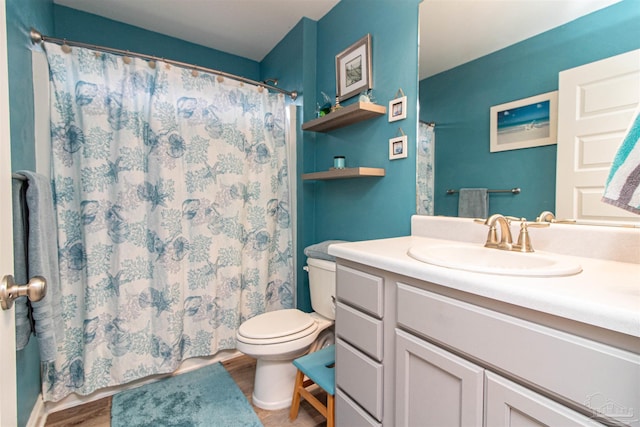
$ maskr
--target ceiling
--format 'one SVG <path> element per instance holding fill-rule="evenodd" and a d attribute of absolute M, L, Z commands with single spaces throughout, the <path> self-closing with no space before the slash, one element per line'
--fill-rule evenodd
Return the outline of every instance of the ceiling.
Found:
<path fill-rule="evenodd" d="M 84 11 L 257 61 L 261 61 L 304 16 L 317 21 L 336 5 L 339 0 L 109 0 L 54 0 L 55 3 Z M 608 6 L 621 0 L 424 0 L 420 7 L 420 79 L 428 77 L 558 26 L 601 8 Z M 372 0 L 359 0 L 364 3 Z"/>

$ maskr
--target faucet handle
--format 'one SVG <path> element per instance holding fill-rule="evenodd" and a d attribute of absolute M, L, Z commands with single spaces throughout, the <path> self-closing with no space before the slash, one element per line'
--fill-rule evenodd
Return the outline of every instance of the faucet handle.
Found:
<path fill-rule="evenodd" d="M 550 223 L 544 222 L 532 222 L 522 221 L 519 235 L 517 243 L 513 246 L 514 250 L 522 252 L 534 252 L 530 237 L 528 230 L 528 227 L 540 228 L 547 227 L 551 224 Z"/>
<path fill-rule="evenodd" d="M 530 227 L 537 228 L 544 228 L 549 227 L 551 223 L 547 222 L 530 222 L 526 224 Z"/>
<path fill-rule="evenodd" d="M 495 223 L 489 223 L 489 219 L 479 218 L 474 218 L 473 221 L 479 224 L 487 225 L 489 228 L 486 241 L 484 246 L 491 247 L 497 247 L 498 243 L 499 243 Z"/>
<path fill-rule="evenodd" d="M 544 211 L 536 218 L 536 222 L 541 223 L 547 222 L 550 223 L 555 222 L 555 216 L 552 212 L 548 211 Z"/>
<path fill-rule="evenodd" d="M 532 246 L 530 237 L 528 231 L 528 225 L 526 221 L 521 222 L 520 231 L 517 242 L 513 247 L 513 249 L 522 252 L 535 252 Z M 533 226 L 535 224 L 529 224 Z"/>

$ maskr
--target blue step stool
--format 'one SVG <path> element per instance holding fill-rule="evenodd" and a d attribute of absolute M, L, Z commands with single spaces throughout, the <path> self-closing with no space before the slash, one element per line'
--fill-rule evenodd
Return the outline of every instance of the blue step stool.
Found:
<path fill-rule="evenodd" d="M 290 420 L 295 420 L 298 414 L 301 398 L 305 399 L 327 419 L 327 427 L 334 427 L 334 405 L 335 383 L 335 344 L 293 360 L 293 364 L 298 370 L 294 387 L 291 409 L 290 410 Z M 312 394 L 306 388 L 315 384 L 324 390 L 327 394 L 327 404 L 326 406 Z M 305 375 L 308 379 L 304 380 Z"/>

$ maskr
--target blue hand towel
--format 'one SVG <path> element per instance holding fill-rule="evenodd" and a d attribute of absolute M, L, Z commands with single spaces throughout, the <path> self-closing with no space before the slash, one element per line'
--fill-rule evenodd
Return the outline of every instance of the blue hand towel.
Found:
<path fill-rule="evenodd" d="M 27 282 L 27 262 L 26 258 L 27 254 L 26 238 L 28 231 L 26 228 L 26 222 L 28 219 L 26 205 L 26 189 L 27 183 L 13 178 L 12 183 L 13 226 L 14 272 L 14 279 L 16 283 L 23 284 Z M 21 350 L 25 348 L 29 341 L 33 328 L 31 316 L 27 298 L 23 296 L 15 300 L 16 344 L 16 349 Z"/>
<path fill-rule="evenodd" d="M 341 240 L 329 240 L 318 243 L 309 246 L 304 249 L 304 253 L 307 257 L 326 260 L 331 261 L 335 261 L 335 257 L 328 253 L 328 248 L 330 244 L 337 243 L 344 243 L 347 241 Z"/>
<path fill-rule="evenodd" d="M 45 297 L 37 302 L 31 302 L 36 335 L 39 344 L 41 363 L 48 362 L 55 360 L 56 348 L 56 335 L 62 333 L 59 308 L 60 284 L 58 258 L 57 231 L 50 181 L 43 176 L 29 171 L 20 171 L 19 173 L 27 177 L 28 185 L 26 193 L 26 199 L 28 211 L 27 265 L 28 277 L 43 276 L 47 282 L 47 292 Z"/>
<path fill-rule="evenodd" d="M 602 201 L 640 215 L 640 113 L 637 112 L 635 118 L 627 132 L 625 137 L 613 161 L 608 178 L 606 183 Z"/>
<path fill-rule="evenodd" d="M 459 194 L 458 217 L 477 218 L 486 218 L 488 211 L 488 190 L 485 188 L 461 188 Z"/>

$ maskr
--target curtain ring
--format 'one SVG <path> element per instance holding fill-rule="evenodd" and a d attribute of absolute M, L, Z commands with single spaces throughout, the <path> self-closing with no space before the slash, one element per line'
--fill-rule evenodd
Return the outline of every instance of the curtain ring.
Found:
<path fill-rule="evenodd" d="M 62 44 L 61 49 L 63 52 L 67 54 L 71 52 L 71 47 L 67 44 L 66 39 L 65 39 Z"/>

